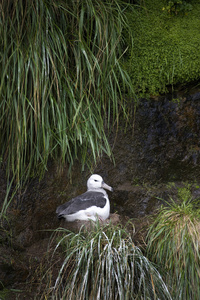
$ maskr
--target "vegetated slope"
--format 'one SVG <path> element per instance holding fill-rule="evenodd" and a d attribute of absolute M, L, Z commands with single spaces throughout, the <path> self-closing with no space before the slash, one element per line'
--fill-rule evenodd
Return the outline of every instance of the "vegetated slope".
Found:
<path fill-rule="evenodd" d="M 159 93 L 167 92 L 167 86 L 179 83 L 185 84 L 189 82 L 195 81 L 200 78 L 200 54 L 199 50 L 200 46 L 200 20 L 199 16 L 200 4 L 191 0 L 191 4 L 187 6 L 181 6 L 174 12 L 166 6 L 166 1 L 150 0 L 145 0 L 145 7 L 136 6 L 128 16 L 133 35 L 134 43 L 130 49 L 128 63 L 126 63 L 127 69 L 130 74 L 135 87 L 137 91 L 140 95 L 149 94 L 155 95 Z"/>

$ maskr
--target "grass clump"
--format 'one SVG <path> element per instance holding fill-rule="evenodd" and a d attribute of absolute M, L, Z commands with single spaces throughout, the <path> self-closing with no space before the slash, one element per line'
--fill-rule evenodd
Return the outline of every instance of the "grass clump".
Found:
<path fill-rule="evenodd" d="M 178 190 L 178 195 L 183 197 L 181 202 L 178 203 L 171 199 L 167 206 L 162 208 L 155 221 L 150 228 L 148 234 L 148 245 L 147 249 L 149 257 L 155 262 L 160 265 L 160 268 L 165 272 L 165 279 L 168 286 L 171 286 L 172 294 L 173 299 L 200 299 L 200 293 L 199 287 L 200 277 L 200 256 L 199 252 L 200 240 L 199 234 L 200 226 L 200 210 L 197 202 L 192 201 L 191 195 L 186 188 Z"/>
<path fill-rule="evenodd" d="M 64 229 L 56 230 L 62 234 L 54 250 L 54 256 L 61 247 L 64 257 L 61 266 L 54 280 L 52 278 L 53 271 L 51 267 L 45 275 L 46 287 L 43 291 L 41 299 L 103 299 L 107 300 L 112 299 L 171 299 L 169 292 L 159 273 L 143 254 L 139 248 L 135 246 L 131 237 L 125 230 L 118 226 L 114 227 L 110 224 L 101 228 L 97 223 L 93 228 L 91 232 L 84 232 L 82 228 L 79 233 L 73 233 Z"/>
<path fill-rule="evenodd" d="M 124 94 L 132 95 L 133 91 L 131 81 L 119 62 L 125 48 L 122 31 L 127 27 L 124 11 L 127 5 L 119 5 L 119 1 L 108 1 L 90 0 L 76 1 L 18 0 L 12 1 L 2 0 L 0 6 L 0 72 L 1 76 L 0 93 L 0 142 L 1 146 L 0 155 L 0 161 L 6 165 L 8 175 L 12 174 L 18 183 L 34 175 L 42 176 L 47 167 L 48 159 L 55 159 L 61 165 L 68 163 L 70 170 L 75 160 L 80 160 L 83 166 L 97 160 L 104 151 L 111 158 L 111 149 L 108 141 L 109 129 L 118 122 L 120 111 L 126 116 L 126 103 Z"/>

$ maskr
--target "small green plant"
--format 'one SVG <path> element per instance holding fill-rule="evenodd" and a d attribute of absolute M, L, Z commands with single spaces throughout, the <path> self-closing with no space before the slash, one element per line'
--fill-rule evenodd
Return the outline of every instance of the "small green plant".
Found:
<path fill-rule="evenodd" d="M 4 289 L 0 291 L 0 299 L 2 300 L 6 300 L 9 294 L 9 290 L 5 289 Z"/>
<path fill-rule="evenodd" d="M 131 237 L 126 231 L 119 226 L 114 227 L 110 224 L 106 226 L 102 227 L 97 224 L 93 224 L 93 230 L 90 232 L 85 232 L 81 229 L 79 233 L 73 233 L 64 229 L 59 229 L 56 231 L 62 234 L 54 250 L 54 257 L 60 248 L 65 255 L 62 264 L 54 281 L 52 279 L 53 269 L 50 267 L 46 275 L 47 282 L 45 290 L 43 284 L 43 294 L 42 299 L 103 299 L 107 300 L 112 299 L 171 299 L 169 292 L 160 275 L 148 259 L 144 256 L 139 248 L 135 246 Z"/>
<path fill-rule="evenodd" d="M 176 0 L 172 1 L 168 1 L 168 2 L 167 6 L 163 7 L 163 10 L 166 10 L 169 14 L 173 15 L 184 14 L 182 15 L 187 14 L 188 11 L 192 10 L 192 5 L 186 1 Z"/>
<path fill-rule="evenodd" d="M 184 204 L 185 204 L 189 207 L 190 207 L 189 203 L 191 202 L 192 198 L 191 188 L 191 184 L 187 183 L 184 183 L 186 184 L 182 187 L 177 187 L 177 195 L 178 199 L 182 202 L 181 209 Z"/>
<path fill-rule="evenodd" d="M 0 282 L 0 300 L 12 299 L 11 298 L 11 293 L 14 298 L 16 296 L 15 293 L 19 293 L 23 292 L 21 290 L 13 289 L 8 289 L 4 287 L 1 281 Z M 15 299 L 17 299 L 16 297 Z"/>
<path fill-rule="evenodd" d="M 182 202 L 178 204 L 171 198 L 171 202 L 165 207 L 161 208 L 160 212 L 151 226 L 147 236 L 147 250 L 148 256 L 155 262 L 160 265 L 161 269 L 166 273 L 165 278 L 168 285 L 172 287 L 172 295 L 173 299 L 200 299 L 200 292 L 199 288 L 200 276 L 200 256 L 199 251 L 200 239 L 199 235 L 200 223 L 200 211 L 196 202 L 192 202 L 191 194 L 189 190 L 183 188 L 178 190 L 178 198 L 182 197 Z"/>

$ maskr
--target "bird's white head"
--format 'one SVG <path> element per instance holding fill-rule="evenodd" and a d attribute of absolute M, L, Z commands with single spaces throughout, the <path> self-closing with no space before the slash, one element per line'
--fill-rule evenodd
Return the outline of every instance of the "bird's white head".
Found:
<path fill-rule="evenodd" d="M 87 182 L 87 186 L 88 190 L 92 190 L 99 189 L 103 188 L 109 190 L 109 191 L 113 191 L 113 188 L 108 185 L 105 183 L 104 183 L 103 179 L 100 175 L 96 174 L 92 174 L 94 175 L 91 175 Z"/>

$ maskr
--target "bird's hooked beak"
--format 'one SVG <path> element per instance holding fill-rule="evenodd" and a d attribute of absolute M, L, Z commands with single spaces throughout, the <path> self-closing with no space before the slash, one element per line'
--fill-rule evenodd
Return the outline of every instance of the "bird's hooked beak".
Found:
<path fill-rule="evenodd" d="M 106 184 L 107 183 L 102 182 L 102 188 L 106 189 L 112 192 L 113 192 L 113 188 Z"/>

